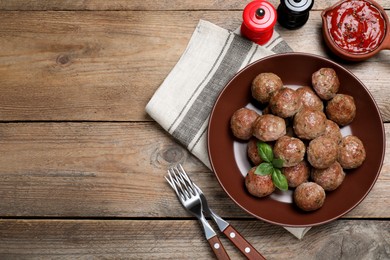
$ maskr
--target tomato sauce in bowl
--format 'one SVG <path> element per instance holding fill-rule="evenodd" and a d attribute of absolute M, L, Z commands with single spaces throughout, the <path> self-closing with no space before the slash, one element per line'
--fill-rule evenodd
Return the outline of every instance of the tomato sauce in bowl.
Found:
<path fill-rule="evenodd" d="M 382 49 L 389 48 L 389 41 L 390 37 L 388 32 L 389 20 L 382 7 L 373 1 L 367 0 L 352 0 L 348 1 L 342 1 L 331 7 L 323 11 L 322 15 L 323 23 L 323 32 L 326 42 L 331 50 L 343 58 L 350 60 L 362 60 L 370 57 Z"/>
<path fill-rule="evenodd" d="M 337 45 L 349 52 L 360 54 L 370 52 L 376 49 L 384 39 L 385 31 L 385 21 L 380 11 L 375 6 L 368 2 L 363 0 L 357 1 L 348 1 L 343 3 L 325 14 L 328 28 L 330 34 Z"/>

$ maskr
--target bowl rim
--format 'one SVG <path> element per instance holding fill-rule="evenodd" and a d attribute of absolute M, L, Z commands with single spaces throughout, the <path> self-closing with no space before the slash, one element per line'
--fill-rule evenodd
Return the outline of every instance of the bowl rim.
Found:
<path fill-rule="evenodd" d="M 287 227 L 311 227 L 321 225 L 337 219 L 343 216 L 358 206 L 366 197 L 372 189 L 376 182 L 381 172 L 384 160 L 386 147 L 386 139 L 383 121 L 380 111 L 376 102 L 371 93 L 359 78 L 356 77 L 351 71 L 339 64 L 329 59 L 319 55 L 300 52 L 291 52 L 287 53 L 274 54 L 260 59 L 246 66 L 234 75 L 221 91 L 218 96 L 213 106 L 209 119 L 207 141 L 207 147 L 208 155 L 212 171 L 213 171 L 221 187 L 231 200 L 242 209 L 251 215 L 266 222 L 277 225 Z M 383 140 L 381 149 L 381 156 L 379 160 L 378 170 L 369 187 L 359 199 L 345 211 L 340 214 L 334 216 L 323 221 L 319 221 L 314 223 L 302 224 L 297 224 L 281 223 L 277 221 L 266 219 L 256 215 L 242 205 L 232 196 L 227 188 L 223 184 L 220 177 L 217 173 L 215 165 L 213 161 L 211 147 L 211 138 L 210 131 L 212 126 L 215 113 L 218 103 L 229 85 L 239 77 L 242 72 L 252 66 L 270 59 L 282 58 L 287 56 L 291 56 L 297 59 L 304 57 L 318 59 L 329 63 L 345 72 L 354 78 L 364 90 L 371 100 L 373 104 L 378 117 L 382 123 L 380 125 L 381 139 Z"/>

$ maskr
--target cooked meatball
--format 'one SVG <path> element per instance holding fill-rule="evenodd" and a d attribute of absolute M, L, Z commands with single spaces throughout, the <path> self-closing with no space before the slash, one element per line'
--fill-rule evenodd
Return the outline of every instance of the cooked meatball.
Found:
<path fill-rule="evenodd" d="M 301 184 L 295 189 L 293 197 L 295 202 L 298 207 L 305 211 L 313 211 L 318 209 L 322 207 L 325 201 L 326 195 L 324 189 L 319 185 L 313 182 L 306 182 Z"/>
<path fill-rule="evenodd" d="M 245 178 L 245 184 L 248 191 L 248 192 L 254 196 L 259 197 L 264 197 L 272 193 L 275 189 L 275 187 L 272 181 L 272 178 L 270 174 L 264 176 L 255 174 L 255 171 L 257 167 L 252 167 L 249 171 Z"/>
<path fill-rule="evenodd" d="M 298 94 L 301 100 L 302 106 L 308 108 L 310 108 L 316 110 L 323 111 L 324 105 L 323 107 L 323 102 L 315 93 L 312 89 L 312 88 L 306 86 L 304 87 L 298 88 L 296 91 Z"/>
<path fill-rule="evenodd" d="M 335 96 L 339 89 L 340 83 L 337 75 L 335 71 L 331 68 L 321 68 L 321 69 L 317 71 L 312 74 L 312 84 L 315 91 L 320 98 L 324 100 L 328 100 L 334 97 Z"/>
<path fill-rule="evenodd" d="M 291 167 L 286 167 L 282 168 L 282 172 L 285 176 L 287 180 L 288 184 L 289 187 L 294 188 L 307 181 L 309 177 L 310 173 L 310 169 L 308 163 L 304 160 L 302 161 L 296 165 Z"/>
<path fill-rule="evenodd" d="M 345 177 L 345 174 L 340 164 L 336 161 L 329 167 L 325 169 L 316 169 L 314 168 L 311 173 L 311 177 L 313 181 L 320 185 L 325 191 L 332 191 L 339 187 L 343 181 Z"/>
<path fill-rule="evenodd" d="M 347 125 L 351 123 L 355 117 L 356 113 L 356 106 L 353 97 L 348 95 L 342 94 L 337 94 L 334 98 L 329 101 L 326 107 L 326 113 L 329 119 L 337 123 L 338 125 L 343 126 Z"/>
<path fill-rule="evenodd" d="M 358 137 L 351 135 L 349 136 L 345 136 L 342 140 L 339 146 L 338 156 L 337 159 L 341 166 L 345 169 L 350 169 L 359 167 L 364 161 L 366 157 L 366 152 L 363 143 Z"/>
<path fill-rule="evenodd" d="M 275 158 L 278 158 L 283 160 L 283 167 L 290 167 L 296 165 L 304 159 L 304 154 L 305 156 L 306 149 L 304 144 L 300 139 L 288 136 L 281 136 L 276 142 L 273 149 Z"/>
<path fill-rule="evenodd" d="M 259 154 L 257 146 L 258 139 L 254 137 L 252 137 L 249 141 L 247 145 L 247 154 L 251 162 L 255 165 L 259 165 L 262 161 L 262 160 Z"/>
<path fill-rule="evenodd" d="M 301 106 L 301 102 L 298 94 L 295 90 L 288 88 L 282 88 L 282 89 L 275 91 L 271 96 L 269 103 L 271 110 L 273 114 L 283 118 L 291 117 L 297 113 Z"/>
<path fill-rule="evenodd" d="M 282 118 L 275 116 L 271 114 L 268 114 L 264 115 L 260 115 L 256 120 L 254 123 L 253 128 L 253 135 L 260 140 L 266 142 L 270 141 L 274 141 L 286 134 L 286 127 L 285 120 Z"/>
<path fill-rule="evenodd" d="M 247 140 L 251 138 L 253 133 L 253 124 L 258 117 L 259 115 L 253 110 L 246 108 L 242 108 L 236 111 L 235 111 L 231 118 L 230 123 L 231 128 L 234 136 L 238 138 L 243 140 Z"/>
<path fill-rule="evenodd" d="M 340 143 L 342 139 L 342 135 L 339 127 L 334 121 L 330 120 L 326 120 L 326 126 L 324 134 L 325 135 L 327 136 L 335 139 L 337 143 Z"/>
<path fill-rule="evenodd" d="M 309 162 L 314 168 L 323 169 L 330 167 L 337 159 L 338 151 L 338 145 L 335 140 L 327 136 L 322 135 L 322 136 L 316 138 L 310 141 L 309 145 L 307 149 L 307 158 Z"/>
<path fill-rule="evenodd" d="M 323 112 L 316 110 L 304 108 L 295 115 L 293 124 L 294 132 L 299 138 L 304 139 L 310 140 L 315 138 L 321 135 L 325 132 L 326 124 L 326 120 L 327 120 L 326 116 Z"/>
<path fill-rule="evenodd" d="M 252 95 L 255 99 L 264 104 L 264 103 L 268 103 L 270 99 L 270 95 L 275 91 L 279 89 L 283 88 L 283 83 L 279 76 L 273 73 L 262 73 L 258 75 L 257 75 L 253 81 L 252 84 L 251 89 Z"/>

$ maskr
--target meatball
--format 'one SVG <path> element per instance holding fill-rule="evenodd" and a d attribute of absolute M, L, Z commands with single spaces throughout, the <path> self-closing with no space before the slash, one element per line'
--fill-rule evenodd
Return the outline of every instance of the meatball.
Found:
<path fill-rule="evenodd" d="M 312 180 L 318 184 L 326 191 L 332 191 L 339 187 L 343 181 L 345 177 L 345 173 L 342 168 L 340 164 L 336 161 L 329 167 L 325 169 L 313 169 L 311 175 Z"/>
<path fill-rule="evenodd" d="M 355 117 L 356 113 L 356 106 L 353 97 L 348 95 L 342 94 L 337 94 L 334 98 L 329 101 L 326 107 L 326 113 L 329 119 L 337 123 L 338 125 L 343 126 L 347 125 L 351 123 Z"/>
<path fill-rule="evenodd" d="M 255 99 L 264 104 L 269 102 L 271 94 L 275 91 L 280 89 L 283 88 L 283 83 L 279 76 L 273 73 L 262 73 L 258 75 L 257 75 L 253 81 L 252 84 L 251 89 L 252 95 Z"/>
<path fill-rule="evenodd" d="M 316 110 L 304 108 L 295 115 L 293 124 L 294 132 L 299 138 L 304 139 L 310 140 L 315 138 L 321 135 L 325 132 L 326 124 L 326 120 L 327 120 L 326 116 L 323 112 Z"/>
<path fill-rule="evenodd" d="M 337 159 L 338 151 L 338 145 L 335 140 L 327 136 L 324 135 L 311 140 L 307 149 L 307 158 L 309 162 L 314 168 L 323 169 L 330 167 Z"/>
<path fill-rule="evenodd" d="M 294 137 L 287 136 L 283 136 L 276 141 L 273 151 L 274 151 L 274 156 L 277 158 L 283 159 L 283 167 L 289 167 L 297 165 L 300 162 L 304 159 L 304 157 L 306 150 L 304 143 L 299 139 Z"/>
<path fill-rule="evenodd" d="M 285 176 L 287 180 L 288 184 L 289 187 L 294 188 L 307 181 L 309 177 L 310 173 L 310 168 L 308 164 L 304 159 L 303 161 L 302 161 L 296 165 L 291 167 L 286 167 L 282 168 L 282 172 Z"/>
<path fill-rule="evenodd" d="M 259 154 L 257 145 L 258 139 L 254 137 L 252 137 L 249 141 L 247 145 L 247 154 L 251 162 L 255 165 L 259 165 L 262 161 L 262 160 Z"/>
<path fill-rule="evenodd" d="M 321 68 L 321 69 L 317 71 L 312 74 L 312 84 L 315 91 L 320 98 L 324 100 L 328 100 L 334 97 L 335 96 L 339 89 L 340 83 L 337 75 L 335 71 L 331 68 Z"/>
<path fill-rule="evenodd" d="M 230 123 L 233 134 L 236 137 L 243 140 L 248 140 L 252 137 L 253 131 L 253 124 L 258 117 L 259 115 L 253 110 L 246 108 L 242 108 L 236 111 L 235 111 L 231 118 Z"/>
<path fill-rule="evenodd" d="M 260 140 L 266 142 L 270 141 L 274 141 L 283 136 L 286 134 L 286 127 L 285 120 L 282 118 L 275 116 L 271 114 L 267 114 L 265 115 L 260 115 L 256 120 L 254 123 L 253 128 L 253 135 Z"/>
<path fill-rule="evenodd" d="M 274 92 L 271 96 L 269 103 L 272 113 L 280 117 L 285 118 L 294 116 L 298 111 L 301 107 L 301 102 L 298 94 L 295 90 L 288 88 L 284 88 Z"/>
<path fill-rule="evenodd" d="M 259 197 L 264 197 L 272 193 L 275 189 L 275 187 L 272 181 L 272 178 L 270 174 L 268 175 L 261 175 L 255 174 L 255 171 L 257 167 L 252 167 L 249 171 L 245 178 L 245 184 L 248 191 L 248 192 L 254 196 Z"/>
<path fill-rule="evenodd" d="M 338 156 L 337 159 L 341 166 L 345 169 L 351 169 L 359 167 L 364 161 L 366 157 L 366 152 L 362 141 L 357 137 L 355 136 L 351 135 L 349 136 L 345 136 L 342 140 L 339 146 Z"/>
<path fill-rule="evenodd" d="M 325 135 L 327 136 L 335 139 L 337 143 L 340 143 L 342 139 L 342 135 L 339 127 L 334 121 L 330 120 L 326 120 L 326 126 L 324 134 Z"/>
<path fill-rule="evenodd" d="M 295 202 L 298 207 L 305 211 L 313 211 L 318 209 L 322 207 L 325 201 L 326 195 L 324 189 L 319 185 L 313 182 L 306 182 L 301 184 L 295 189 L 293 197 Z"/>
<path fill-rule="evenodd" d="M 316 95 L 312 89 L 312 88 L 305 86 L 306 87 L 299 88 L 295 91 L 297 92 L 299 96 L 303 107 L 310 108 L 316 110 L 323 111 L 324 105 L 323 106 L 323 101 Z"/>

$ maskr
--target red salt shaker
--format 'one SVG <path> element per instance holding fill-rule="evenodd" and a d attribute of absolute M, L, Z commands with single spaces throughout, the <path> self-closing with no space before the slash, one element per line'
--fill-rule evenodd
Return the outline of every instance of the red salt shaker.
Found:
<path fill-rule="evenodd" d="M 277 20 L 277 14 L 276 10 L 273 5 L 266 1 L 262 0 L 256 0 L 251 2 L 244 8 L 243 15 L 243 22 L 241 26 L 241 34 L 247 38 L 260 45 L 263 45 L 268 42 L 271 38 L 273 34 L 273 29 L 275 24 Z"/>

